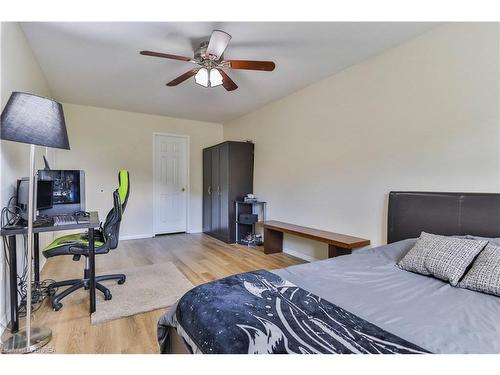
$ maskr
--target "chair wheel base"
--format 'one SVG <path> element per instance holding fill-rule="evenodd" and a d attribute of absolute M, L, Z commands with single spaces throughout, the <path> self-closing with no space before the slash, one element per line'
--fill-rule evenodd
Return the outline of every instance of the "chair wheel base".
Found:
<path fill-rule="evenodd" d="M 54 311 L 58 311 L 64 306 L 60 301 L 70 294 L 80 289 L 88 290 L 90 287 L 90 283 L 87 272 L 85 272 L 84 279 L 76 279 L 63 281 L 55 283 L 52 287 L 49 287 L 47 293 L 50 295 L 52 307 Z M 126 275 L 122 274 L 113 274 L 109 275 L 97 276 L 96 279 L 95 289 L 103 293 L 104 300 L 108 301 L 112 299 L 111 291 L 100 282 L 103 281 L 115 281 L 119 284 L 124 284 L 126 280 Z M 57 290 L 62 286 L 69 286 L 68 288 L 56 294 Z"/>

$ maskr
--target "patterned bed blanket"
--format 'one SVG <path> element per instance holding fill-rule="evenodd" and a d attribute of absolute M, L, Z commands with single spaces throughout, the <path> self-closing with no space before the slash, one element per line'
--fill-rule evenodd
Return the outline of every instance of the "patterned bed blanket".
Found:
<path fill-rule="evenodd" d="M 209 353 L 295 353 L 299 354 L 320 353 L 330 354 L 337 353 L 429 353 L 426 350 L 386 331 L 270 272 L 261 270 L 236 275 L 198 286 L 185 294 L 178 302 L 171 323 L 190 345 L 194 352 Z"/>

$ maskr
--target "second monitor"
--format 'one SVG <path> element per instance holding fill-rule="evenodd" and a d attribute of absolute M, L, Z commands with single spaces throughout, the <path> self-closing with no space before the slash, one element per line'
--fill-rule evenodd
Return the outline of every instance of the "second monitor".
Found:
<path fill-rule="evenodd" d="M 38 170 L 38 180 L 49 181 L 53 181 L 53 193 L 52 206 L 53 207 L 41 210 L 40 214 L 51 216 L 57 215 L 72 214 L 78 211 L 85 211 L 85 173 L 81 170 Z"/>

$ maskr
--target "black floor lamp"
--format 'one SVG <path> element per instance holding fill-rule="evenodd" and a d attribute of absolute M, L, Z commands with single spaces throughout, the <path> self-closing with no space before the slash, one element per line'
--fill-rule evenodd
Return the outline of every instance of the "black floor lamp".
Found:
<path fill-rule="evenodd" d="M 10 336 L 2 345 L 2 352 L 21 352 L 26 353 L 35 351 L 49 342 L 52 334 L 50 329 L 41 327 L 31 327 L 32 271 L 33 241 L 33 222 L 35 210 L 34 203 L 37 199 L 34 195 L 35 160 L 35 145 L 64 149 L 70 149 L 69 144 L 62 105 L 50 99 L 20 92 L 13 92 L 10 97 L 1 115 L 1 139 L 16 142 L 30 144 L 30 162 L 29 187 L 27 246 L 28 251 L 27 278 L 26 324 L 24 329 Z"/>

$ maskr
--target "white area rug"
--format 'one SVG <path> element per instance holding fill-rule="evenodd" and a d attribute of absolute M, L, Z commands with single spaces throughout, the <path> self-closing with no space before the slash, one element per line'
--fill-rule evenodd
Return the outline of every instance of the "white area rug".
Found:
<path fill-rule="evenodd" d="M 123 285 L 119 285 L 114 281 L 105 281 L 102 284 L 109 288 L 112 294 L 112 299 L 106 302 L 103 295 L 100 291 L 96 290 L 96 312 L 91 315 L 91 324 L 98 324 L 170 306 L 174 303 L 186 292 L 194 287 L 190 281 L 181 273 L 172 262 L 157 264 L 138 267 L 122 270 L 115 270 L 105 273 L 122 273 L 126 275 L 127 279 Z"/>

